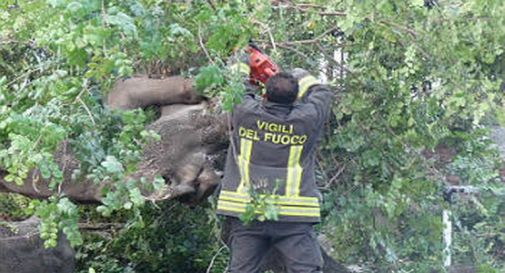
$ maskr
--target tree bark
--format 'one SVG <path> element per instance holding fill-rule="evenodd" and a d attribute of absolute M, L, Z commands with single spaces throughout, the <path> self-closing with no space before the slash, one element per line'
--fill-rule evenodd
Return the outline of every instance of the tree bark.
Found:
<path fill-rule="evenodd" d="M 190 195 L 193 201 L 204 198 L 217 186 L 219 180 L 214 168 L 223 157 L 227 144 L 226 124 L 221 116 L 210 113 L 204 98 L 196 94 L 192 87 L 192 81 L 181 77 L 172 77 L 164 79 L 149 79 L 145 77 L 137 77 L 129 79 L 118 81 L 107 97 L 109 107 L 126 110 L 153 105 L 163 105 L 162 117 L 147 127 L 157 132 L 161 136 L 161 140 L 145 145 L 142 159 L 138 165 L 136 171 L 128 178 L 137 178 L 144 177 L 151 182 L 155 176 L 161 176 L 165 179 L 167 186 L 164 191 L 153 194 L 149 197 L 156 200 L 163 199 L 170 199 L 183 195 Z M 30 171 L 27 178 L 21 186 L 5 181 L 6 172 L 0 169 L 0 192 L 9 192 L 18 193 L 33 198 L 44 199 L 54 194 L 59 194 L 63 193 L 71 199 L 81 203 L 98 203 L 101 199 L 102 188 L 108 182 L 94 183 L 82 176 L 73 182 L 72 177 L 73 172 L 79 168 L 80 163 L 74 156 L 71 148 L 65 141 L 56 152 L 55 157 L 64 174 L 64 182 L 55 189 L 51 189 L 48 182 L 41 178 L 37 169 Z"/>
<path fill-rule="evenodd" d="M 117 81 L 112 89 L 108 94 L 107 99 L 107 105 L 113 109 L 130 109 L 141 108 L 154 105 L 161 106 L 177 104 L 196 104 L 205 99 L 195 92 L 193 86 L 193 81 L 179 76 L 170 77 L 162 79 L 151 79 L 144 76 Z"/>

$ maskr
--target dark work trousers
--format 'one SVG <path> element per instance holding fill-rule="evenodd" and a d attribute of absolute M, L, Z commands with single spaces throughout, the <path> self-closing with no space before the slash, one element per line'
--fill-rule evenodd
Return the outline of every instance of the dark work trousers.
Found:
<path fill-rule="evenodd" d="M 274 247 L 281 255 L 282 263 L 286 268 L 288 273 L 322 273 L 323 261 L 319 244 L 315 235 L 312 223 L 276 222 L 264 221 L 266 222 L 253 222 L 248 225 L 244 225 L 239 219 L 232 217 L 225 217 L 230 229 L 230 235 L 228 243 L 231 253 L 229 268 L 229 273 L 260 273 L 260 267 L 263 259 Z"/>

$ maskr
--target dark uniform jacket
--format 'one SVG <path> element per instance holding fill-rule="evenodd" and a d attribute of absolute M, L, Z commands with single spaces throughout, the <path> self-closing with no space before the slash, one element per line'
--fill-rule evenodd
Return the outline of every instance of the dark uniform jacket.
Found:
<path fill-rule="evenodd" d="M 334 96 L 328 86 L 320 84 L 315 78 L 309 75 L 300 80 L 299 99 L 292 105 L 279 104 L 259 99 L 252 94 L 246 95 L 242 102 L 234 108 L 232 115 L 232 143 L 229 148 L 225 167 L 225 172 L 218 201 L 217 214 L 237 217 L 241 215 L 252 202 L 251 196 L 269 196 L 269 202 L 274 203 L 280 221 L 303 222 L 320 222 L 320 206 L 321 196 L 316 186 L 315 171 L 315 149 L 325 121 L 328 115 Z M 259 207 L 258 214 L 264 213 Z"/>

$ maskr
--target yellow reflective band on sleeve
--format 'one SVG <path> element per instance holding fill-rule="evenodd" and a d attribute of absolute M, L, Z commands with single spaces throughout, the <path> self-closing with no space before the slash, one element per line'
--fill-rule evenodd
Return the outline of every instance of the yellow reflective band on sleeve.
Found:
<path fill-rule="evenodd" d="M 250 183 L 249 169 L 249 165 L 252 149 L 253 141 L 245 138 L 240 138 L 240 154 L 238 155 L 237 162 L 241 178 L 240 184 L 236 192 L 246 192 L 248 187 Z"/>
<path fill-rule="evenodd" d="M 250 67 L 247 64 L 241 62 L 233 64 L 229 67 L 232 72 L 241 73 L 248 75 L 249 75 L 250 71 Z"/>
<path fill-rule="evenodd" d="M 299 88 L 298 97 L 299 99 L 303 97 L 307 90 L 313 85 L 321 83 L 313 76 L 312 75 L 308 75 L 299 80 L 298 85 L 299 83 Z"/>
<path fill-rule="evenodd" d="M 295 196 L 299 196 L 301 179 L 303 170 L 299 163 L 303 149 L 303 145 L 292 145 L 290 148 L 287 169 L 286 189 L 285 190 L 287 197 Z"/>
<path fill-rule="evenodd" d="M 281 205 L 295 206 L 308 207 L 312 207 L 319 208 L 319 201 L 317 197 L 308 197 L 302 196 L 292 197 L 277 195 L 272 195 L 271 197 L 274 201 L 274 203 Z M 241 203 L 249 203 L 251 199 L 247 193 L 242 193 L 230 191 L 222 190 L 220 193 L 219 199 L 229 201 Z M 260 194 L 260 198 L 266 195 Z"/>
<path fill-rule="evenodd" d="M 320 218 L 320 212 L 319 208 L 298 207 L 284 206 L 276 206 L 278 212 L 280 216 L 292 216 L 311 217 L 315 217 Z M 218 204 L 217 208 L 218 210 L 235 212 L 238 213 L 244 213 L 246 209 L 247 204 L 236 203 L 223 200 L 218 200 Z M 255 213 L 260 214 L 263 212 L 259 210 L 256 210 Z"/>

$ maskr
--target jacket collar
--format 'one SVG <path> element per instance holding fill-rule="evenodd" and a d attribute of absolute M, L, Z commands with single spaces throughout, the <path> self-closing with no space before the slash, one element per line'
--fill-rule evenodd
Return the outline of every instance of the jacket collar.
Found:
<path fill-rule="evenodd" d="M 293 107 L 293 104 L 283 104 L 269 101 L 268 99 L 264 98 L 262 102 L 262 106 L 265 110 L 266 111 L 275 115 L 276 114 L 289 114 L 291 111 Z"/>

